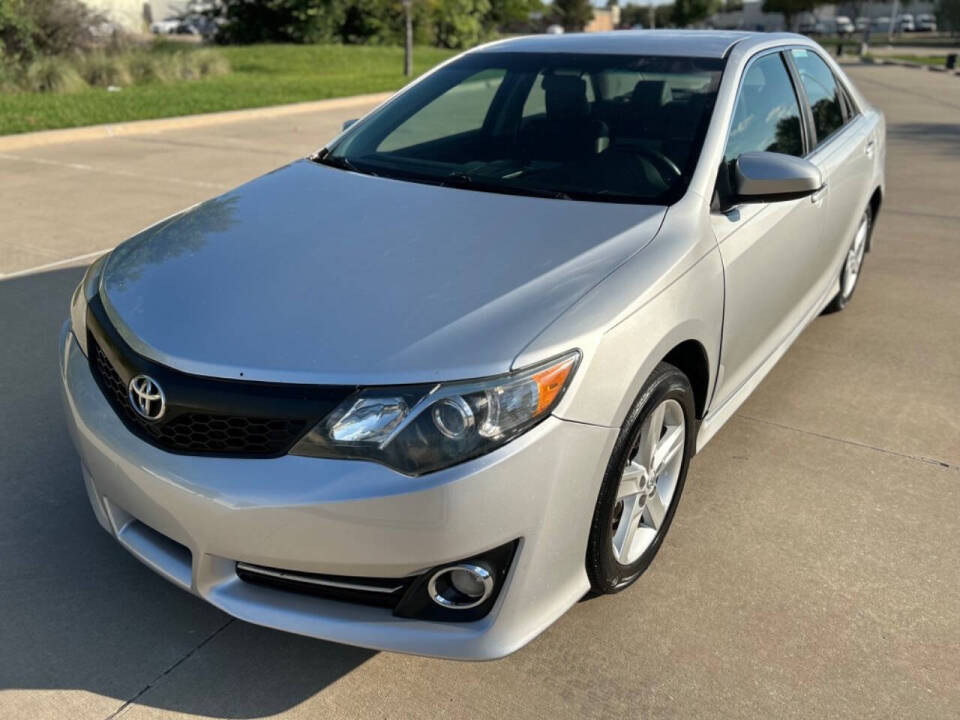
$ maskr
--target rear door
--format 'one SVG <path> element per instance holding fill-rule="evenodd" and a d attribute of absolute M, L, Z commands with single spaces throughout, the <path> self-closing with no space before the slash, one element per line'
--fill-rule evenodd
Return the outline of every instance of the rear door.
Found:
<path fill-rule="evenodd" d="M 796 73 L 802 102 L 812 128 L 812 150 L 807 158 L 820 168 L 828 188 L 818 262 L 821 278 L 820 285 L 823 289 L 838 278 L 843 259 L 852 241 L 862 214 L 867 205 L 872 188 L 874 156 L 879 150 L 876 123 L 863 115 L 825 60 L 814 50 L 807 48 L 793 48 L 788 55 Z"/>
<path fill-rule="evenodd" d="M 718 407 L 738 390 L 810 311 L 817 299 L 815 287 L 822 265 L 819 259 L 825 192 L 819 192 L 813 196 L 789 201 L 741 205 L 725 213 L 713 212 L 711 221 L 719 243 L 725 274 L 725 301 L 721 361 L 714 402 Z M 760 55 L 751 61 L 742 77 L 724 157 L 725 168 L 741 154 L 750 151 L 778 152 L 795 156 L 805 156 L 810 146 L 801 103 L 785 55 L 779 50 Z"/>

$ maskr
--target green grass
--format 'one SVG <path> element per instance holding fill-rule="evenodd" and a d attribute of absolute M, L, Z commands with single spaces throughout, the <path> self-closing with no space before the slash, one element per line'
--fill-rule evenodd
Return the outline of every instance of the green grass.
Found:
<path fill-rule="evenodd" d="M 882 56 L 882 59 L 893 59 L 927 65 L 941 66 L 945 66 L 946 57 L 944 55 L 934 56 L 905 55 L 900 55 Z"/>
<path fill-rule="evenodd" d="M 108 92 L 102 88 L 93 88 L 71 93 L 0 93 L 0 134 L 4 134 L 258 107 L 398 89 L 408 80 L 402 74 L 403 48 L 335 45 L 258 45 L 254 46 L 217 48 L 229 61 L 232 71 L 226 75 L 168 84 L 152 83 L 125 88 L 118 92 Z M 414 71 L 417 76 L 452 55 L 452 51 L 420 46 L 414 53 Z"/>

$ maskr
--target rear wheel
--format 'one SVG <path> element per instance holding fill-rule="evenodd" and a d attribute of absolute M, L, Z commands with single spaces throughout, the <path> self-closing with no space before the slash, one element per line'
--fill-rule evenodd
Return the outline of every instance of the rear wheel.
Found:
<path fill-rule="evenodd" d="M 824 310 L 825 314 L 836 312 L 844 309 L 851 300 L 859 280 L 866 251 L 869 244 L 870 233 L 872 228 L 872 215 L 870 207 L 864 211 L 853 240 L 848 250 L 840 276 L 840 289 L 838 293 Z"/>
<path fill-rule="evenodd" d="M 587 569 L 593 591 L 597 593 L 618 592 L 633 583 L 648 566 L 659 549 L 673 518 L 682 490 L 694 444 L 694 396 L 689 380 L 679 369 L 662 362 L 647 381 L 625 421 L 608 466 L 595 510 L 587 554 Z"/>

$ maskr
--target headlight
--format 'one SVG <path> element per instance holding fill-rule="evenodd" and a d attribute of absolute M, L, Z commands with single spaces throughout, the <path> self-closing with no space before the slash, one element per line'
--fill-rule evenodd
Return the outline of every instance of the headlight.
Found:
<path fill-rule="evenodd" d="M 83 353 L 87 356 L 87 344 L 86 315 L 88 302 L 95 296 L 98 290 L 100 277 L 105 261 L 109 255 L 108 252 L 92 263 L 71 298 L 70 310 L 72 330 L 77 341 Z"/>
<path fill-rule="evenodd" d="M 529 429 L 549 415 L 567 388 L 580 357 L 579 352 L 574 351 L 544 364 L 506 375 L 480 380 L 430 385 L 364 389 L 350 396 L 296 444 L 290 454 L 316 457 L 369 460 L 384 464 L 408 475 L 419 475 L 456 464 L 491 451 Z"/>

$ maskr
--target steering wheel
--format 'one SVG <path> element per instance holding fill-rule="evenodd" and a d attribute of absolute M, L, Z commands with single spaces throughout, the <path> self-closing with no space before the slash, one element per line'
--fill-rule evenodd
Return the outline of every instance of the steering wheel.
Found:
<path fill-rule="evenodd" d="M 682 178 L 682 173 L 674 161 L 660 151 L 650 148 L 639 146 L 641 147 L 631 147 L 631 151 L 643 156 L 651 162 L 664 180 L 670 185 L 675 181 Z"/>

